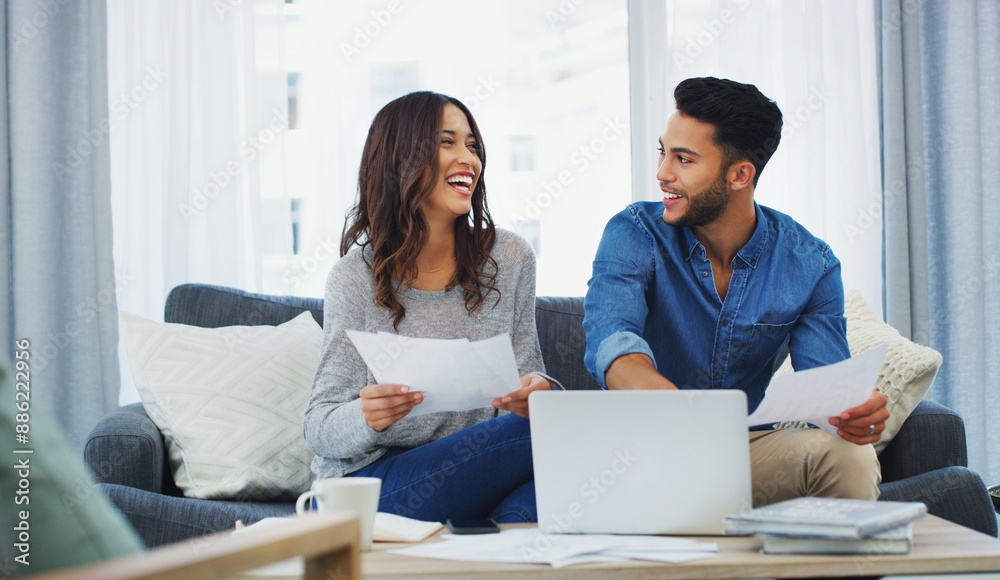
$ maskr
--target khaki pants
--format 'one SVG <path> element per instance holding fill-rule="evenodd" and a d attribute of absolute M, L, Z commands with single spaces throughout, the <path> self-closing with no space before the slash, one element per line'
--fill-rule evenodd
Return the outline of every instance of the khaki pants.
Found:
<path fill-rule="evenodd" d="M 797 497 L 814 496 L 875 500 L 879 497 L 878 485 L 881 481 L 880 465 L 872 445 L 856 445 L 819 429 L 779 429 L 766 431 L 753 431 L 749 433 L 753 503 L 755 507 Z"/>

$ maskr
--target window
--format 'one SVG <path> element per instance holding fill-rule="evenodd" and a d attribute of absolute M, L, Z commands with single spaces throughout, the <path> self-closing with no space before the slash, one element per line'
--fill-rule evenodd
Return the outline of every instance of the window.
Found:
<path fill-rule="evenodd" d="M 319 0 L 301 0 L 285 5 L 286 60 L 296 125 L 287 134 L 286 184 L 293 202 L 294 256 L 272 256 L 265 261 L 264 291 L 322 297 L 325 276 L 336 259 L 345 213 L 355 201 L 360 155 L 371 119 L 385 103 L 412 90 L 432 90 L 456 97 L 470 107 L 483 134 L 486 148 L 489 204 L 498 226 L 516 231 L 531 242 L 538 257 L 538 294 L 583 295 L 590 274 L 592 258 L 607 220 L 631 200 L 627 10 L 625 0 L 514 1 L 477 3 L 443 0 L 333 3 Z M 452 27 L 457 14 L 465 23 L 460 30 Z"/>
<path fill-rule="evenodd" d="M 763 172 L 755 192 L 755 201 L 788 214 L 830 245 L 841 263 L 845 289 L 858 288 L 876 311 L 881 311 L 882 285 L 881 170 L 879 133 L 875 12 L 871 0 L 845 0 L 841 2 L 750 2 L 746 0 L 664 0 L 635 3 L 655 16 L 641 21 L 648 42 L 657 46 L 632 46 L 633 86 L 646 86 L 651 101 L 647 122 L 659 128 L 638 151 L 650 151 L 646 161 L 636 155 L 633 164 L 652 163 L 655 140 L 673 109 L 672 87 L 687 77 L 716 76 L 753 84 L 782 108 L 784 123 L 780 145 Z M 644 190 L 637 184 L 637 195 Z"/>
<path fill-rule="evenodd" d="M 534 136 L 514 136 L 510 138 L 510 171 L 516 172 L 535 171 L 535 140 Z"/>

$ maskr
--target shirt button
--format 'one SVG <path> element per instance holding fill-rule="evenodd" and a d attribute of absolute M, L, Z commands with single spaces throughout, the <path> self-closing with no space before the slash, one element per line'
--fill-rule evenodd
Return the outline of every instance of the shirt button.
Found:
<path fill-rule="evenodd" d="M 708 272 L 706 271 L 702 271 L 701 273 L 702 277 L 706 277 L 708 276 Z"/>
<path fill-rule="evenodd" d="M 728 322 L 729 323 L 727 319 L 723 319 L 722 322 L 722 326 L 728 326 Z"/>
<path fill-rule="evenodd" d="M 721 375 L 719 374 L 721 373 L 715 373 L 713 376 L 714 379 L 719 379 Z"/>

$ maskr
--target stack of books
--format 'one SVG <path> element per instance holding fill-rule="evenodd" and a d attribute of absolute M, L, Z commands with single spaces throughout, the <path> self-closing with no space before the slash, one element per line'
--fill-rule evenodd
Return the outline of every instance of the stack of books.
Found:
<path fill-rule="evenodd" d="M 912 536 L 911 523 L 927 514 L 926 506 L 919 502 L 870 501 L 846 499 L 806 497 L 789 500 L 726 516 L 726 534 L 760 534 L 764 553 L 783 554 L 821 553 L 826 554 L 908 554 L 912 549 Z"/>

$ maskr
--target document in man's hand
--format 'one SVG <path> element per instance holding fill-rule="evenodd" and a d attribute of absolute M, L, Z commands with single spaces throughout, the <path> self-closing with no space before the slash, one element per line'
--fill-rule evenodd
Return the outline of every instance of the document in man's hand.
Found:
<path fill-rule="evenodd" d="M 765 392 L 765 397 L 748 419 L 748 426 L 761 425 L 786 421 L 805 421 L 836 435 L 836 427 L 829 424 L 829 418 L 836 416 L 848 409 L 864 403 L 871 395 L 878 377 L 887 348 L 887 344 L 882 344 L 865 352 L 834 364 L 798 372 L 775 376 Z"/>
<path fill-rule="evenodd" d="M 411 416 L 443 411 L 460 411 L 488 407 L 491 401 L 520 388 L 520 380 L 509 334 L 505 333 L 488 339 L 473 342 L 466 339 L 432 339 L 408 337 L 385 332 L 374 334 L 347 329 L 347 334 L 378 383 L 390 383 L 406 385 L 414 392 L 421 391 L 425 399 L 410 412 Z"/>

